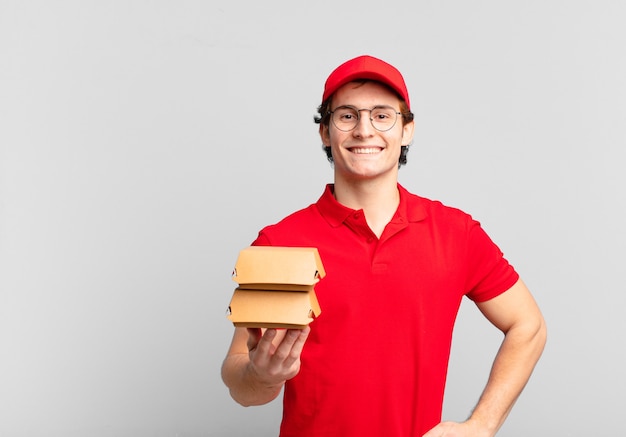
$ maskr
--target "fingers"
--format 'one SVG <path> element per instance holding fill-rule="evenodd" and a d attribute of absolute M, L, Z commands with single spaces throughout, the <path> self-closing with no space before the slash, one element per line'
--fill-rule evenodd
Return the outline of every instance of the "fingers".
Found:
<path fill-rule="evenodd" d="M 474 430 L 469 429 L 466 422 L 462 423 L 452 422 L 441 422 L 421 437 L 466 437 L 478 435 L 478 430 L 474 429 Z"/>
<path fill-rule="evenodd" d="M 248 348 L 250 352 L 250 358 L 256 367 L 263 368 L 267 367 L 271 359 L 274 347 L 272 343 L 276 335 L 276 329 L 267 329 L 263 335 L 261 335 L 261 330 L 257 328 L 250 336 L 248 343 Z"/>
<path fill-rule="evenodd" d="M 249 351 L 250 351 L 256 348 L 262 336 L 262 332 L 260 328 L 247 328 L 248 334 L 247 347 Z"/>
<path fill-rule="evenodd" d="M 248 345 L 250 360 L 254 367 L 257 374 L 263 379 L 267 381 L 278 382 L 283 382 L 294 377 L 298 372 L 300 368 L 300 357 L 310 330 L 309 326 L 304 329 L 289 329 L 278 334 L 276 329 L 268 329 L 262 336 L 259 329 L 248 329 L 249 334 Z"/>
<path fill-rule="evenodd" d="M 287 330 L 281 342 L 277 345 L 276 349 L 272 355 L 270 362 L 271 366 L 285 369 L 289 369 L 296 365 L 295 371 L 299 370 L 300 356 L 307 338 L 310 331 L 309 326 L 304 329 L 291 329 Z"/>

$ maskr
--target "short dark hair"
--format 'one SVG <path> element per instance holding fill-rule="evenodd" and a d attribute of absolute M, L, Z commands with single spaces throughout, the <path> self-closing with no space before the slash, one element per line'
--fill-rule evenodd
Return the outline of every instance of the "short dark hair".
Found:
<path fill-rule="evenodd" d="M 385 84 L 380 82 L 367 79 L 358 79 L 353 81 L 362 84 L 369 82 L 374 82 L 384 86 L 396 94 L 400 100 L 400 111 L 401 113 L 403 126 L 414 120 L 414 115 L 410 110 L 406 102 L 395 91 Z M 332 104 L 332 95 L 318 107 L 318 114 L 314 118 L 314 123 L 324 125 L 328 127 L 330 123 L 330 108 Z M 407 164 L 407 156 L 409 149 L 409 145 L 402 145 L 400 154 L 398 167 Z M 323 150 L 325 151 L 327 158 L 330 163 L 334 162 L 330 146 L 323 146 Z"/>

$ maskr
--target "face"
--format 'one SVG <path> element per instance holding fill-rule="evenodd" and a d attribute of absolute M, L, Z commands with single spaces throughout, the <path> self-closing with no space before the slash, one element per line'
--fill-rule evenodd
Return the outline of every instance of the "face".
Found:
<path fill-rule="evenodd" d="M 403 126 L 402 118 L 400 114 L 396 123 L 390 130 L 382 132 L 375 129 L 372 125 L 369 111 L 360 111 L 360 118 L 357 125 L 353 130 L 346 132 L 339 130 L 331 120 L 328 126 L 320 125 L 320 133 L 323 144 L 331 147 L 333 157 L 336 182 L 343 180 L 349 181 L 368 180 L 388 180 L 394 183 L 397 182 L 398 162 L 402 145 L 407 145 L 412 141 L 414 123 L 410 122 Z M 364 83 L 348 83 L 337 90 L 333 96 L 331 110 L 345 105 L 361 109 L 369 109 L 379 106 L 390 106 L 400 113 L 400 99 L 391 90 L 380 84 L 373 82 Z"/>

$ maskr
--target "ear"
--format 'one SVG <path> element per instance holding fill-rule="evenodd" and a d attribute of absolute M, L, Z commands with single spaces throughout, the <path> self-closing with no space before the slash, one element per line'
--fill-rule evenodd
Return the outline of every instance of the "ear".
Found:
<path fill-rule="evenodd" d="M 326 146 L 330 146 L 330 138 L 329 129 L 328 125 L 320 124 L 319 131 L 322 143 Z"/>
<path fill-rule="evenodd" d="M 403 126 L 402 145 L 407 145 L 411 144 L 413 140 L 414 130 L 414 121 L 411 121 Z"/>

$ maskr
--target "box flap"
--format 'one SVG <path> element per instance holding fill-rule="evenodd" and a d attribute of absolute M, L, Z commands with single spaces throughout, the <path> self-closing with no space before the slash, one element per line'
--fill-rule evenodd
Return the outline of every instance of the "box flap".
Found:
<path fill-rule="evenodd" d="M 265 290 L 248 290 L 236 288 L 230 303 L 228 317 L 236 327 L 262 327 L 303 328 L 322 312 L 313 290 L 305 292 L 299 291 L 290 292 Z"/>
<path fill-rule="evenodd" d="M 240 284 L 276 284 L 313 285 L 326 275 L 317 249 L 318 248 L 302 247 L 251 246 L 240 251 L 233 274 L 233 279 Z"/>
<path fill-rule="evenodd" d="M 314 288 L 314 284 L 307 285 L 295 284 L 287 284 L 265 283 L 243 283 L 239 284 L 239 289 L 258 290 L 263 290 L 270 291 L 268 290 L 279 291 L 297 291 L 304 292 L 312 290 Z"/>

